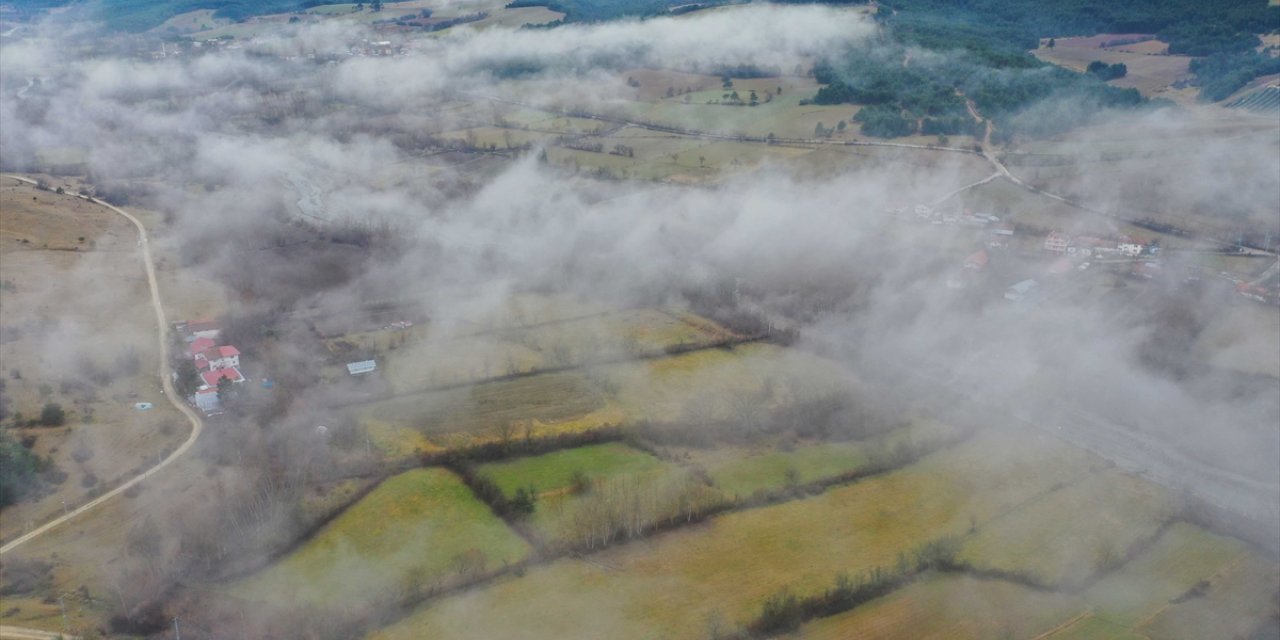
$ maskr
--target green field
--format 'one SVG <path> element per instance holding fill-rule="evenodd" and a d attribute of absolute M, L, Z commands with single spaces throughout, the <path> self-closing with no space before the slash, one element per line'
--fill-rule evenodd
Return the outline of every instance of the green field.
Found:
<path fill-rule="evenodd" d="M 902 470 L 831 490 L 812 498 L 733 513 L 636 543 L 615 547 L 581 560 L 567 559 L 531 570 L 525 575 L 475 592 L 441 600 L 374 635 L 379 638 L 607 637 L 611 638 L 704 637 L 707 618 L 717 616 L 734 625 L 750 620 L 765 597 L 785 586 L 804 596 L 829 586 L 837 573 L 893 565 L 899 553 L 944 535 L 964 533 L 973 518 L 980 525 L 1011 507 L 1089 472 L 1091 456 L 1048 440 L 1007 433 L 982 433 L 956 448 L 930 456 Z M 993 447 L 1018 454 L 992 457 Z"/>
<path fill-rule="evenodd" d="M 595 481 L 617 476 L 658 471 L 668 466 L 648 454 L 619 443 L 611 443 L 564 450 L 537 456 L 524 457 L 509 461 L 480 465 L 479 471 L 493 480 L 509 498 L 519 488 L 534 487 L 538 493 L 555 493 L 570 487 L 577 472 Z"/>
<path fill-rule="evenodd" d="M 960 557 L 980 569 L 992 569 L 1028 575 L 1040 583 L 1068 587 L 1080 585 L 1096 573 L 1105 571 L 1121 561 L 1133 545 L 1153 536 L 1174 511 L 1172 500 L 1155 484 L 1115 471 L 1106 471 L 1050 493 L 983 527 L 966 541 Z"/>
<path fill-rule="evenodd" d="M 1142 636 L 1136 635 L 1126 627 L 1092 615 L 1086 615 L 1048 636 L 1053 640 L 1143 640 Z"/>
<path fill-rule="evenodd" d="M 846 640 L 852 638 L 874 638 L 878 640 L 982 640 L 1004 638 L 1033 638 L 1069 620 L 1084 608 L 1079 596 L 1038 591 L 1008 582 L 957 576 L 938 576 L 917 582 L 854 610 L 807 624 L 791 637 L 807 640 Z"/>
<path fill-rule="evenodd" d="M 528 545 L 490 512 L 455 475 L 445 470 L 436 468 L 411 470 L 391 478 L 323 528 L 302 547 L 270 567 L 229 587 L 230 594 L 244 599 L 282 604 L 338 602 L 357 603 L 374 602 L 398 595 L 410 580 L 420 580 L 424 586 L 447 584 L 461 571 L 482 566 L 492 569 L 523 559 L 529 550 Z"/>

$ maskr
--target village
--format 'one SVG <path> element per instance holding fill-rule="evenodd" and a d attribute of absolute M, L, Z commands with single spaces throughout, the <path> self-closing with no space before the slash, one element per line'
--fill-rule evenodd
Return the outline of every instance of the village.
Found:
<path fill-rule="evenodd" d="M 964 290 L 976 284 L 980 275 L 985 277 L 993 261 L 1004 263 L 1000 274 L 1006 279 L 995 289 L 1002 292 L 1005 300 L 1022 304 L 1036 304 L 1046 299 L 1048 288 L 1089 271 L 1103 270 L 1110 274 L 1138 281 L 1166 280 L 1183 284 L 1208 280 L 1229 284 L 1242 297 L 1254 302 L 1280 306 L 1280 263 L 1268 256 L 1250 255 L 1235 247 L 1188 247 L 1165 248 L 1158 237 L 1143 238 L 1121 233 L 1069 233 L 1056 229 L 1046 233 L 1023 228 L 992 213 L 919 204 L 911 208 L 900 206 L 889 208 L 887 213 L 899 222 L 937 226 L 947 229 L 971 230 L 977 249 L 965 257 L 946 279 L 947 289 Z M 1167 261 L 1168 256 L 1176 254 L 1241 258 L 1263 258 L 1256 273 L 1270 260 L 1272 265 L 1249 279 L 1227 271 L 1215 270 L 1202 261 L 1192 260 Z"/>

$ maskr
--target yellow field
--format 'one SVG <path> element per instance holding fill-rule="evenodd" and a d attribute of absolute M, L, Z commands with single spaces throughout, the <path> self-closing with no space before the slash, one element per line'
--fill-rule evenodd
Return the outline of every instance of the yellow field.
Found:
<path fill-rule="evenodd" d="M 1042 583 L 1068 587 L 1080 584 L 1096 573 L 1108 570 L 1123 559 L 1130 547 L 1152 536 L 1174 512 L 1174 505 L 1163 489 L 1146 481 L 1115 471 L 1105 471 L 1046 495 L 987 525 L 966 541 L 960 557 L 980 569 L 991 569 L 1025 574 Z"/>
<path fill-rule="evenodd" d="M 701 638 L 709 616 L 720 616 L 731 624 L 743 623 L 756 613 L 762 599 L 782 587 L 790 587 L 802 595 L 826 588 L 841 569 L 856 572 L 878 566 L 892 566 L 899 553 L 943 535 L 964 533 L 972 518 L 980 525 L 1007 509 L 1087 472 L 1091 460 L 1087 455 L 1049 441 L 1008 434 L 985 433 L 955 449 L 936 454 L 906 469 L 829 491 L 813 498 L 729 514 L 700 525 L 595 554 L 584 560 L 562 560 L 471 594 L 443 599 L 373 636 L 383 639 L 429 637 L 470 638 L 519 637 Z M 1010 455 L 991 456 L 994 448 L 1010 450 Z"/>
<path fill-rule="evenodd" d="M 1204 596 L 1191 598 L 1179 604 L 1172 604 L 1137 629 L 1141 634 L 1155 640 L 1188 640 L 1213 637 L 1224 638 L 1244 637 L 1255 630 L 1260 622 L 1280 616 L 1280 567 L 1272 560 L 1250 554 L 1210 580 L 1211 586 Z"/>
<path fill-rule="evenodd" d="M 469 553 L 479 559 L 477 567 L 492 569 L 523 559 L 529 546 L 478 501 L 460 480 L 446 470 L 435 468 L 409 471 L 389 479 L 318 532 L 304 546 L 271 567 L 228 588 L 233 595 L 249 600 L 273 602 L 352 603 L 385 601 L 402 593 L 411 579 L 423 586 L 446 584 L 472 566 L 460 564 L 459 558 Z"/>
<path fill-rule="evenodd" d="M 995 638 L 1032 638 L 1069 620 L 1083 609 L 1083 604 L 1078 596 L 1040 592 L 1008 582 L 956 576 L 939 576 L 918 582 L 849 612 L 812 622 L 790 637 L 806 640 L 845 640 L 852 638 L 871 640 L 985 640 Z"/>

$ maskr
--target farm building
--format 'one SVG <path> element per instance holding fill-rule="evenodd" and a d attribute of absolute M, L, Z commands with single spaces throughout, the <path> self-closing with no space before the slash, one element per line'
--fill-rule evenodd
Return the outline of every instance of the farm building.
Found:
<path fill-rule="evenodd" d="M 371 372 L 376 369 L 376 360 L 367 360 L 365 361 L 353 362 L 346 365 L 349 374 L 354 376 Z"/>

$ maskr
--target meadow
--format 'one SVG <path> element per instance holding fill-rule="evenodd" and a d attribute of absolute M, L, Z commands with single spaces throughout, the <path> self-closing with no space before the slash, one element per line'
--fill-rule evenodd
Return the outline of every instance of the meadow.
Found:
<path fill-rule="evenodd" d="M 411 470 L 388 479 L 316 533 L 299 548 L 266 569 L 226 588 L 230 594 L 241 599 L 279 603 L 370 602 L 397 597 L 415 583 L 419 586 L 442 585 L 477 572 L 522 560 L 529 551 L 528 544 L 488 510 L 457 477 L 442 468 Z"/>

